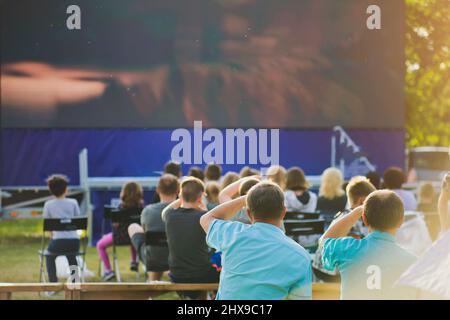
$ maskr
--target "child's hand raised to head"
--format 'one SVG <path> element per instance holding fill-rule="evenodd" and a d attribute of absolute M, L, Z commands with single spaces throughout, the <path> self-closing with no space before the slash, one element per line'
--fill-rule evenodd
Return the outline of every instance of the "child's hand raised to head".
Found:
<path fill-rule="evenodd" d="M 450 195 L 450 172 L 448 172 L 444 177 L 442 183 L 442 192 L 448 194 L 446 195 Z"/>

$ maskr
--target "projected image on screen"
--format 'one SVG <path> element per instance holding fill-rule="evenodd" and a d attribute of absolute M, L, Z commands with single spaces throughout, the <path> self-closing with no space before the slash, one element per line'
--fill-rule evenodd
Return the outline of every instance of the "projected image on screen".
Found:
<path fill-rule="evenodd" d="M 68 30 L 66 25 L 68 4 L 58 0 L 22 1 L 2 1 L 1 60 L 2 127 L 192 127 L 194 120 L 202 120 L 205 127 L 255 127 L 314 128 L 338 125 L 372 128 L 401 128 L 403 124 L 403 1 L 329 0 L 130 0 L 126 1 L 106 0 L 74 1 L 81 9 L 81 30 Z M 371 4 L 378 4 L 382 10 L 382 30 L 368 30 L 366 9 Z"/>

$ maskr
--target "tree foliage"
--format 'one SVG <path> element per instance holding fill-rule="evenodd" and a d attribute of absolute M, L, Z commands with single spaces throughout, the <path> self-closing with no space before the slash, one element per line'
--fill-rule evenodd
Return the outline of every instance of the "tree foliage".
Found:
<path fill-rule="evenodd" d="M 406 0 L 406 101 L 406 120 L 407 142 L 409 147 L 428 145 L 443 146 L 450 146 L 450 0 Z"/>

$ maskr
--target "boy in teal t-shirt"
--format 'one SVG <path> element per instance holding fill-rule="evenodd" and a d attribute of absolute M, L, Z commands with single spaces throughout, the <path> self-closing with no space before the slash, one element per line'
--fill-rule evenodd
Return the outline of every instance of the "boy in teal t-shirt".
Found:
<path fill-rule="evenodd" d="M 248 194 L 220 205 L 201 217 L 200 222 L 203 228 L 207 233 L 207 244 L 218 251 L 222 251 L 222 269 L 217 299 L 225 300 L 282 299 L 311 299 L 312 291 L 312 283 L 311 258 L 305 249 L 284 234 L 280 227 L 286 211 L 284 204 L 284 196 L 282 191 L 276 184 L 264 182 L 258 184 L 251 188 Z M 235 221 L 229 221 L 239 209 L 245 206 L 251 225 Z"/>
<path fill-rule="evenodd" d="M 395 243 L 395 235 L 398 229 L 402 225 L 404 217 L 404 209 L 402 201 L 394 192 L 386 190 L 372 192 L 365 200 L 363 206 L 358 207 L 331 225 L 321 239 L 322 262 L 325 269 L 332 270 L 337 267 L 341 275 L 341 299 L 414 299 L 416 293 L 412 289 L 395 285 L 396 281 L 407 268 L 415 261 L 416 257 Z M 361 217 L 369 230 L 369 235 L 363 239 L 357 239 L 346 236 Z"/>

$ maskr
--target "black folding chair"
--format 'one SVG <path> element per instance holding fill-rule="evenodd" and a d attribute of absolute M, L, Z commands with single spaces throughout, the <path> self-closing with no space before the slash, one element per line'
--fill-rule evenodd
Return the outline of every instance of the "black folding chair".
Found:
<path fill-rule="evenodd" d="M 286 235 L 294 240 L 294 241 L 299 242 L 299 237 L 304 236 L 317 235 L 321 235 L 324 233 L 325 223 L 325 219 L 310 219 L 306 220 L 284 220 L 285 231 Z M 308 246 L 307 248 L 310 252 L 314 252 L 318 245 L 318 243 L 315 243 L 314 246 Z"/>
<path fill-rule="evenodd" d="M 167 238 L 166 233 L 163 231 L 146 231 L 145 234 L 145 245 L 147 246 L 164 247 L 168 247 Z"/>
<path fill-rule="evenodd" d="M 145 246 L 159 247 L 166 248 L 168 247 L 167 238 L 165 231 L 146 231 L 145 234 Z M 145 272 L 144 273 L 144 278 L 148 277 L 147 276 L 147 261 L 145 261 L 144 268 Z M 148 259 L 147 255 L 145 259 Z"/>
<path fill-rule="evenodd" d="M 285 220 L 310 220 L 319 219 L 320 217 L 320 213 L 318 212 L 302 212 L 288 211 L 285 216 Z"/>
<path fill-rule="evenodd" d="M 119 246 L 131 246 L 131 241 L 127 233 L 125 237 L 121 238 L 117 233 L 118 229 L 114 225 L 116 224 L 126 228 L 132 223 L 136 223 L 140 224 L 140 217 L 142 210 L 141 208 L 119 208 L 115 207 L 105 206 L 104 209 L 104 219 L 102 225 L 102 234 L 104 234 L 104 224 L 105 220 L 109 220 L 112 226 L 113 242 L 112 248 L 113 254 L 113 269 L 116 275 L 117 282 L 121 282 L 121 278 L 116 247 Z"/>
<path fill-rule="evenodd" d="M 88 239 L 87 235 L 88 217 L 78 217 L 76 218 L 72 218 L 58 219 L 52 218 L 44 219 L 41 250 L 38 251 L 40 262 L 39 282 L 47 282 L 45 277 L 44 264 L 45 257 L 50 256 L 59 256 L 63 255 L 68 256 L 82 257 L 83 262 L 80 269 L 80 278 L 83 283 L 84 279 L 85 257 Z M 82 249 L 77 252 L 68 252 L 63 254 L 59 253 L 53 253 L 44 248 L 48 245 L 48 241 L 46 241 L 46 232 L 61 231 L 77 231 L 79 230 L 85 231 L 85 235 L 82 240 Z"/>

